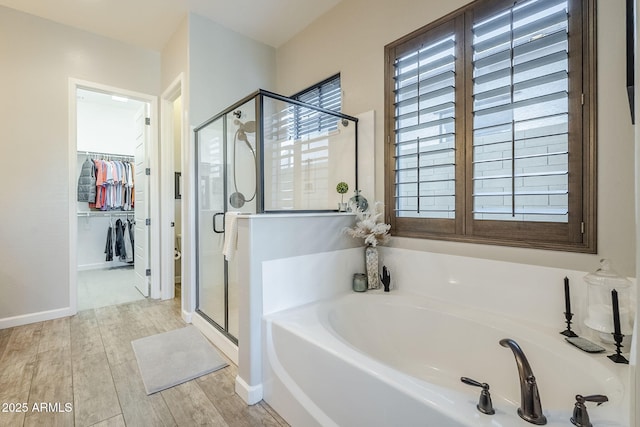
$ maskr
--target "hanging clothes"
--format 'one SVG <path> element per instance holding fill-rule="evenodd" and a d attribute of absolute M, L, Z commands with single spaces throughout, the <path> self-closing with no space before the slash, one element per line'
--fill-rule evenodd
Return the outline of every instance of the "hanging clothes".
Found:
<path fill-rule="evenodd" d="M 77 192 L 77 200 L 81 202 L 95 203 L 96 195 L 96 175 L 95 164 L 91 159 L 87 158 L 83 163 L 78 181 Z"/>
<path fill-rule="evenodd" d="M 90 208 L 104 211 L 115 210 L 128 211 L 134 209 L 134 177 L 135 177 L 133 161 L 117 160 L 93 159 L 87 158 L 82 166 L 78 181 L 78 201 L 88 202 Z"/>
<path fill-rule="evenodd" d="M 131 246 L 131 262 L 135 261 L 134 260 L 135 236 L 135 220 L 129 220 L 127 217 L 127 222 L 128 228 L 129 238 Z"/>
<path fill-rule="evenodd" d="M 134 181 L 135 173 L 135 167 L 133 162 L 129 164 L 131 176 L 130 183 L 131 190 L 130 191 L 130 200 L 131 209 L 133 209 L 135 205 L 135 193 L 134 189 L 135 185 Z"/>
<path fill-rule="evenodd" d="M 113 229 L 111 225 L 108 228 L 106 244 L 105 249 L 106 258 L 104 259 L 107 261 L 113 261 Z"/>
<path fill-rule="evenodd" d="M 133 243 L 131 237 L 133 234 L 132 226 L 130 221 L 128 218 L 123 222 L 124 226 L 124 236 L 125 248 L 127 255 L 127 262 L 132 263 L 133 261 Z"/>
<path fill-rule="evenodd" d="M 127 255 L 125 245 L 125 229 L 126 227 L 124 223 L 121 219 L 117 219 L 115 226 L 115 254 L 120 261 L 127 262 Z"/>
<path fill-rule="evenodd" d="M 91 203 L 89 206 L 97 209 L 101 209 L 105 202 L 105 190 L 106 172 L 103 161 L 98 159 L 94 159 L 94 162 L 96 170 L 96 198 L 95 203 L 92 207 Z"/>

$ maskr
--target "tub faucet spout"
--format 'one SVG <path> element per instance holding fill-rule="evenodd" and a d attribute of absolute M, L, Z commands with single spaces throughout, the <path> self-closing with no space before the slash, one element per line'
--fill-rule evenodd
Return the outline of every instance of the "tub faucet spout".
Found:
<path fill-rule="evenodd" d="M 517 412 L 520 417 L 526 421 L 538 425 L 544 425 L 547 421 L 542 412 L 542 407 L 536 380 L 529 363 L 524 353 L 518 344 L 512 339 L 506 338 L 499 341 L 501 346 L 510 348 L 514 355 L 518 369 L 521 394 L 521 405 Z"/>

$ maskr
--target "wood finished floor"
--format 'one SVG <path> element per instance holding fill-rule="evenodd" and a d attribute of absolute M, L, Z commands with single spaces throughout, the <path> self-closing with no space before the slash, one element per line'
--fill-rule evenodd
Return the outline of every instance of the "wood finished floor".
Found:
<path fill-rule="evenodd" d="M 263 426 L 289 426 L 265 402 L 248 407 L 233 391 L 237 367 L 230 362 L 228 367 L 150 396 L 146 395 L 131 345 L 131 340 L 187 326 L 180 317 L 180 303 L 178 298 L 170 301 L 143 300 L 125 304 L 81 311 L 75 316 L 0 330 L 0 426 L 95 426 L 106 427 L 129 426 L 192 426 L 203 425 L 240 427 Z M 35 411 L 43 404 L 47 405 L 48 410 Z"/>

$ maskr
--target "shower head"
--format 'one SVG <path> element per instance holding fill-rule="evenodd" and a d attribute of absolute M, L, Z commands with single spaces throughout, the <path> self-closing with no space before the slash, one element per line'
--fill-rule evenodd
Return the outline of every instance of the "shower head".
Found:
<path fill-rule="evenodd" d="M 256 125 L 255 121 L 247 121 L 246 123 L 242 123 L 240 120 L 236 119 L 235 118 L 234 123 L 237 127 L 238 125 L 238 130 L 241 131 L 248 133 L 255 133 L 256 131 Z"/>
<path fill-rule="evenodd" d="M 248 133 L 255 133 L 256 131 L 256 122 L 254 121 L 247 121 L 243 126 L 243 130 Z"/>

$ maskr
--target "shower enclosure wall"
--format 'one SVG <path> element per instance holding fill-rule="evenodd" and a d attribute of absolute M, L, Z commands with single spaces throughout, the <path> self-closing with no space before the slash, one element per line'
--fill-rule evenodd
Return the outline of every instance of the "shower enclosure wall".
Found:
<path fill-rule="evenodd" d="M 266 91 L 260 90 L 236 103 L 195 129 L 197 196 L 197 254 L 196 311 L 234 343 L 238 344 L 238 280 L 237 262 L 230 251 L 223 252 L 224 240 L 230 236 L 232 230 L 225 230 L 225 213 L 232 212 L 246 214 L 336 211 L 342 196 L 335 191 L 338 182 L 346 182 L 351 190 L 357 190 L 357 119 L 337 112 L 326 110 Z"/>

